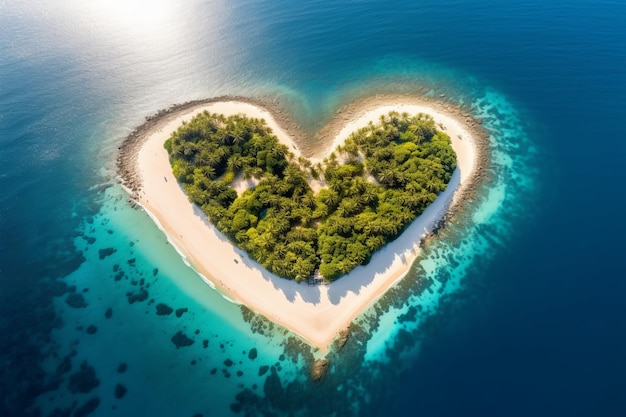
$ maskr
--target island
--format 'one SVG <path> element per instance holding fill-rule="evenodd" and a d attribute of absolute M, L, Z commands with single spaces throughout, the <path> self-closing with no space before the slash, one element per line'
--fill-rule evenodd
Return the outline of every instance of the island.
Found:
<path fill-rule="evenodd" d="M 317 276 L 326 281 L 333 281 L 369 261 L 373 253 L 397 237 L 407 225 L 425 210 L 446 187 L 456 167 L 456 158 L 448 135 L 437 128 L 431 117 L 421 113 L 413 116 L 393 111 L 353 133 L 326 158 L 313 164 L 311 160 L 295 154 L 275 136 L 262 119 L 248 118 L 240 114 L 229 116 L 204 111 L 177 129 L 165 143 L 176 180 L 181 183 L 190 200 L 201 208 L 216 227 L 254 260 L 274 274 L 300 282 Z"/>
<path fill-rule="evenodd" d="M 181 254 L 207 283 L 220 291 L 225 297 L 241 304 L 296 333 L 312 345 L 326 351 L 338 333 L 405 275 L 418 255 L 424 238 L 435 230 L 452 208 L 458 206 L 481 173 L 480 153 L 485 141 L 476 122 L 458 111 L 443 108 L 436 103 L 408 97 L 358 102 L 325 128 L 324 149 L 300 150 L 306 142 L 284 116 L 279 123 L 263 104 L 240 98 L 223 98 L 181 105 L 155 115 L 125 141 L 119 158 L 122 180 L 134 199 L 147 212 Z M 321 279 L 328 285 L 310 285 Z"/>

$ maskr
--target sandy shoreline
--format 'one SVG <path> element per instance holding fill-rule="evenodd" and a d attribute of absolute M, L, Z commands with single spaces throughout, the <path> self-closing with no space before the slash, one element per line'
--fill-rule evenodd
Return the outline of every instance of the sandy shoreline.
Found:
<path fill-rule="evenodd" d="M 306 149 L 306 137 L 283 113 L 266 110 L 266 103 L 257 103 L 247 99 L 226 97 L 183 104 L 159 113 L 131 134 L 121 146 L 118 166 L 123 184 L 130 192 L 133 200 L 142 206 L 164 231 L 170 241 L 187 259 L 195 269 L 227 296 L 289 329 L 323 351 L 327 349 L 339 331 L 347 327 L 353 318 L 373 303 L 407 273 L 419 253 L 420 241 L 440 225 L 453 206 L 459 205 L 475 185 L 481 175 L 486 143 L 485 136 L 476 122 L 452 106 L 413 97 L 395 96 L 376 96 L 341 109 L 337 117 L 316 135 L 315 141 L 326 146 L 317 152 Z M 240 113 L 265 119 L 281 142 L 286 144 L 293 153 L 319 159 L 328 154 L 352 132 L 391 110 L 415 114 L 421 112 L 430 114 L 451 138 L 458 166 L 447 188 L 428 209 L 397 238 L 375 254 L 368 265 L 359 267 L 330 285 L 311 287 L 274 276 L 238 249 L 211 224 L 200 210 L 191 204 L 172 174 L 167 153 L 162 144 L 181 123 L 204 110 L 228 115 Z"/>

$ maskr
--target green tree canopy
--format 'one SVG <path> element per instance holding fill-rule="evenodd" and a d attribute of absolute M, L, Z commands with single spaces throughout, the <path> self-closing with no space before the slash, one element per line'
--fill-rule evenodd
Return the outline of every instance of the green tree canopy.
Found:
<path fill-rule="evenodd" d="M 407 225 L 424 211 L 446 187 L 456 167 L 456 156 L 451 146 L 449 136 L 438 130 L 430 116 L 392 112 L 352 134 L 339 149 L 322 164 L 314 166 L 304 158 L 295 159 L 286 146 L 281 144 L 263 120 L 245 117 L 241 115 L 229 116 L 204 112 L 181 126 L 165 143 L 175 177 L 183 186 L 190 200 L 201 208 L 217 228 L 271 272 L 300 281 L 312 275 L 317 268 L 326 279 L 333 280 L 368 262 L 374 252 L 398 236 Z M 259 184 L 238 196 L 232 185 L 237 178 L 256 178 Z M 322 178 L 327 185 L 315 195 L 309 184 L 312 178 Z"/>

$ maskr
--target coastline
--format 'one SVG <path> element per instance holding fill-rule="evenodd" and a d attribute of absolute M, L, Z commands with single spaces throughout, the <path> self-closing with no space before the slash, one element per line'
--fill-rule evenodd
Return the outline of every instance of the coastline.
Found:
<path fill-rule="evenodd" d="M 419 254 L 422 241 L 437 230 L 466 199 L 470 198 L 484 172 L 487 142 L 479 124 L 454 106 L 422 98 L 403 96 L 376 96 L 347 105 L 339 110 L 336 117 L 310 141 L 290 119 L 273 104 L 239 97 L 221 97 L 177 105 L 158 113 L 129 135 L 119 149 L 118 168 L 123 186 L 127 189 L 133 202 L 142 206 L 180 253 L 208 283 L 214 285 L 224 296 L 243 304 L 252 310 L 287 328 L 323 351 L 327 350 L 338 333 L 397 282 L 404 277 Z M 377 252 L 367 265 L 357 267 L 347 275 L 328 285 L 311 287 L 283 279 L 271 274 L 237 248 L 209 222 L 199 208 L 192 205 L 172 174 L 167 153 L 162 144 L 182 122 L 205 110 L 228 115 L 242 112 L 250 117 L 264 118 L 275 134 L 294 154 L 321 160 L 352 132 L 391 110 L 429 113 L 450 137 L 457 157 L 457 168 L 447 188 L 423 214 L 414 220 L 400 236 Z M 311 142 L 321 144 L 312 150 Z"/>

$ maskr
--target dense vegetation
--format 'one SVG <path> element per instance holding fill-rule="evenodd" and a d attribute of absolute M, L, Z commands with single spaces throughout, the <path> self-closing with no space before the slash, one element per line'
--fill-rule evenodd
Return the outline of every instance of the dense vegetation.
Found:
<path fill-rule="evenodd" d="M 321 163 L 314 165 L 302 158 L 296 159 L 286 146 L 280 143 L 263 121 L 238 115 L 229 117 L 204 112 L 179 128 L 165 144 L 177 180 L 181 182 L 190 200 L 200 206 L 214 225 L 267 269 L 281 276 L 301 281 L 312 275 L 317 268 L 326 279 L 334 280 L 361 264 L 367 263 L 374 252 L 392 240 L 444 190 L 456 166 L 456 157 L 446 134 L 437 130 L 432 119 L 424 114 L 413 116 L 392 112 L 351 135 L 344 144 Z M 257 180 L 258 184 L 239 195 L 230 186 L 240 178 Z M 315 195 L 309 183 L 314 180 L 326 185 Z"/>

